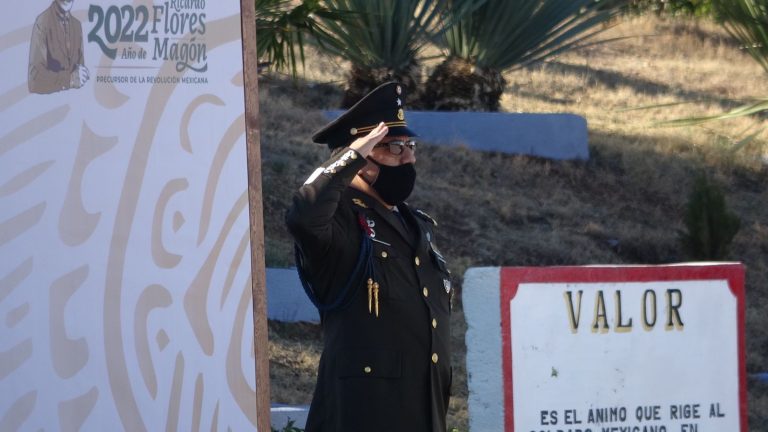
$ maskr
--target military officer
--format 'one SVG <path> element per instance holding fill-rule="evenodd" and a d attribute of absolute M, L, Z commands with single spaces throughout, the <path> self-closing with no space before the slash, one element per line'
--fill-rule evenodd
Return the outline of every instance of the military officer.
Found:
<path fill-rule="evenodd" d="M 444 258 L 436 247 L 433 231 L 437 224 L 430 216 L 406 203 L 416 178 L 414 133 L 407 126 L 404 112 L 405 90 L 400 83 L 387 83 L 375 89 L 337 119 L 324 127 L 313 136 L 313 142 L 329 145 L 333 156 L 313 173 L 295 195 L 286 217 L 287 225 L 295 240 L 298 269 L 307 294 L 320 311 L 324 335 L 324 347 L 319 366 L 317 382 L 306 426 L 307 432 L 444 431 L 452 376 L 450 364 L 450 301 L 452 293 L 450 277 Z"/>

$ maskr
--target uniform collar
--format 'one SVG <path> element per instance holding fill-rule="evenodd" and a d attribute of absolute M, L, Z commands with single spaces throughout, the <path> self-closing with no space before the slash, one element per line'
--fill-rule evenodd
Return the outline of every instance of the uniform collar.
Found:
<path fill-rule="evenodd" d="M 63 24 L 67 24 L 71 15 L 72 14 L 68 11 L 62 11 L 56 2 L 57 1 L 53 1 L 51 7 L 52 8 L 57 19 Z"/>

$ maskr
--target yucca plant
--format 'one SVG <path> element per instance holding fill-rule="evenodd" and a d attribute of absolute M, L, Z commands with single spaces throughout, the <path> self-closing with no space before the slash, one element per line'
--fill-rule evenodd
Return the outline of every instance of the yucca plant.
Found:
<path fill-rule="evenodd" d="M 426 85 L 424 95 L 424 105 L 428 108 L 440 110 L 478 110 L 497 111 L 505 85 L 503 72 L 543 60 L 579 46 L 606 28 L 604 24 L 618 14 L 624 2 L 619 1 L 603 2 L 592 0 L 489 0 L 458 20 L 444 32 L 443 44 L 447 59 L 434 70 Z M 445 13 L 451 17 L 455 9 L 462 7 L 462 1 L 450 1 Z"/>
<path fill-rule="evenodd" d="M 419 99 L 416 93 L 420 85 L 421 73 L 418 56 L 430 36 L 441 34 L 450 20 L 446 21 L 440 12 L 446 7 L 448 0 L 324 0 L 324 5 L 331 10 L 342 11 L 349 14 L 350 20 L 324 20 L 324 28 L 334 39 L 334 43 L 324 47 L 327 52 L 349 61 L 351 65 L 342 106 L 349 107 L 375 87 L 384 82 L 394 80 L 404 83 L 409 90 L 409 102 Z M 481 0 L 466 0 L 455 7 L 457 16 L 470 9 Z"/>
<path fill-rule="evenodd" d="M 299 63 L 304 66 L 305 57 L 304 53 L 305 43 L 314 42 L 320 45 L 332 45 L 336 43 L 336 39 L 328 34 L 322 23 L 338 22 L 345 20 L 345 13 L 330 9 L 317 0 L 303 0 L 299 2 L 292 0 L 254 0 L 256 8 L 257 52 L 260 64 L 276 70 L 289 71 L 295 80 L 297 76 Z"/>
<path fill-rule="evenodd" d="M 743 48 L 768 72 L 768 0 L 713 0 L 714 11 L 728 33 L 740 42 Z"/>

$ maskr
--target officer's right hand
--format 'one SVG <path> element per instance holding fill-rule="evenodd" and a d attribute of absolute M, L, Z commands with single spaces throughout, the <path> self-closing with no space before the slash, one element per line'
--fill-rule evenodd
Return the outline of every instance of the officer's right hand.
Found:
<path fill-rule="evenodd" d="M 367 157 L 371 152 L 374 146 L 384 138 L 388 132 L 388 127 L 382 122 L 367 135 L 356 139 L 350 146 L 350 148 L 355 150 L 364 157 Z"/>

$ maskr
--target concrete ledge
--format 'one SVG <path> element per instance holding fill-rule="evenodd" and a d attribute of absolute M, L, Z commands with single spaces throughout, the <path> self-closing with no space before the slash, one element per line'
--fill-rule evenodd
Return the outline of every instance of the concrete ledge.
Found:
<path fill-rule="evenodd" d="M 301 429 L 305 428 L 309 409 L 308 405 L 294 405 L 272 404 L 270 411 L 270 418 L 271 428 L 281 431 L 286 427 L 289 421 L 294 421 L 293 426 Z"/>
<path fill-rule="evenodd" d="M 306 296 L 295 268 L 288 269 L 266 268 L 267 308 L 268 319 L 286 322 L 306 322 L 319 323 L 320 319 L 318 311 Z"/>
<path fill-rule="evenodd" d="M 523 154 L 559 160 L 581 159 L 585 160 L 589 158 L 587 126 L 585 118 L 574 114 L 562 113 L 549 114 L 474 112 L 443 112 L 407 111 L 406 116 L 409 127 L 419 134 L 422 140 L 434 145 L 465 146 L 474 150 L 503 152 L 513 154 Z M 338 117 L 343 111 L 334 110 L 323 112 L 330 120 Z"/>

